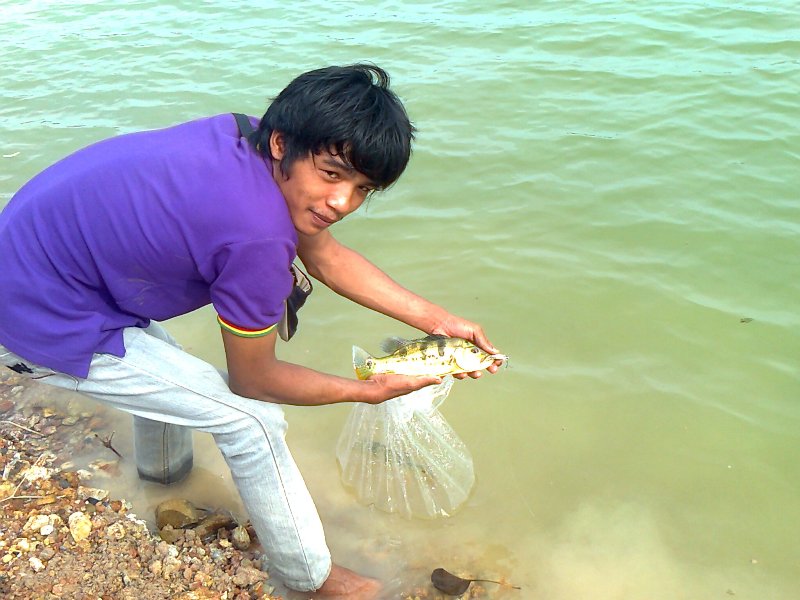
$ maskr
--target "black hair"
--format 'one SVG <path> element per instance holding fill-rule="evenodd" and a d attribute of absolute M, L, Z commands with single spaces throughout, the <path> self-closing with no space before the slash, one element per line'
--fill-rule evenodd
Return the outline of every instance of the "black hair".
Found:
<path fill-rule="evenodd" d="M 346 164 L 367 177 L 381 189 L 385 189 L 400 177 L 408 162 L 415 130 L 399 98 L 389 87 L 390 78 L 384 70 L 372 64 L 355 64 L 347 66 L 331 66 L 307 72 L 297 77 L 273 100 L 260 122 L 255 138 L 261 153 L 272 158 L 269 141 L 273 131 L 281 133 L 284 141 L 284 153 L 280 163 L 281 172 L 287 178 L 292 164 L 298 159 L 327 150 L 344 160 Z"/>

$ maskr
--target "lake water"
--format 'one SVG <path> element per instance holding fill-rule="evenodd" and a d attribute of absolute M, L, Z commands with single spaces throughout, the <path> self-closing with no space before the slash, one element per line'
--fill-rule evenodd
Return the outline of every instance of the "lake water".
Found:
<path fill-rule="evenodd" d="M 290 442 L 318 504 L 336 561 L 409 586 L 422 582 L 434 566 L 505 578 L 524 589 L 495 596 L 538 600 L 722 598 L 789 600 L 800 591 L 800 122 L 800 8 L 795 1 L 535 2 L 253 2 L 86 2 L 5 0 L 0 7 L 0 207 L 33 174 L 70 151 L 104 137 L 224 112 L 263 113 L 268 101 L 295 75 L 315 67 L 369 60 L 387 69 L 419 130 L 414 157 L 401 182 L 335 229 L 340 239 L 365 254 L 403 284 L 483 326 L 496 346 L 511 356 L 511 367 L 479 381 L 458 382 L 441 411 L 473 454 L 477 483 L 465 507 L 449 520 L 407 521 L 359 505 L 340 483 L 333 448 L 351 407 L 289 408 Z M 384 336 L 416 333 L 318 287 L 303 313 L 299 336 L 280 347 L 280 356 L 328 372 L 349 376 L 352 343 L 375 349 Z M 209 437 L 198 436 L 195 473 L 177 492 L 239 510 L 235 489 L 220 495 L 225 468 Z M 167 325 L 189 350 L 221 366 L 225 363 L 213 312 L 203 309 Z M 128 478 L 115 493 L 130 497 L 142 515 L 166 492 Z"/>

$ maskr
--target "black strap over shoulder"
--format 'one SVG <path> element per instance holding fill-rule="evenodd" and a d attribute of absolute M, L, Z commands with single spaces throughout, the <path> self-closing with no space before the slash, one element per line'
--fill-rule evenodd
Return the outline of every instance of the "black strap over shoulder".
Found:
<path fill-rule="evenodd" d="M 232 113 L 236 120 L 241 137 L 246 138 L 250 144 L 256 147 L 257 143 L 256 136 L 256 131 L 253 127 L 249 119 L 246 115 L 239 113 Z"/>
<path fill-rule="evenodd" d="M 278 324 L 278 333 L 283 340 L 288 341 L 294 334 L 298 327 L 298 318 L 297 313 L 313 290 L 313 286 L 308 278 L 295 264 L 289 267 L 294 279 L 294 285 L 291 294 L 285 301 L 285 309 L 283 318 Z M 257 132 L 246 115 L 239 113 L 232 113 L 236 120 L 241 137 L 246 138 L 253 147 L 258 148 Z"/>

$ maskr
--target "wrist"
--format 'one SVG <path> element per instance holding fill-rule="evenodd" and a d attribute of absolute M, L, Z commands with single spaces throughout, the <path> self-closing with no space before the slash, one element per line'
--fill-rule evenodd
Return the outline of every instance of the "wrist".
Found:
<path fill-rule="evenodd" d="M 435 334 L 446 333 L 447 329 L 447 323 L 453 319 L 453 315 L 441 307 L 435 306 L 432 309 L 424 311 L 423 315 L 424 323 L 419 329 L 429 334 Z"/>

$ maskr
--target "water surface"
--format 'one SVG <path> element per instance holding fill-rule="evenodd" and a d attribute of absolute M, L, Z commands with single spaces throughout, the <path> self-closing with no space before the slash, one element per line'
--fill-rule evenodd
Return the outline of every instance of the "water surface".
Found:
<path fill-rule="evenodd" d="M 271 2 L 10 2 L 0 7 L 0 117 L 0 206 L 31 176 L 67 152 L 104 137 L 233 110 L 259 114 L 287 81 L 308 68 L 368 59 L 388 69 L 420 132 L 411 165 L 399 184 L 336 228 L 340 239 L 365 254 L 403 284 L 483 325 L 496 345 L 512 357 L 511 366 L 494 377 L 459 383 L 441 410 L 473 453 L 478 483 L 461 513 L 438 522 L 406 521 L 360 506 L 340 484 L 333 449 L 350 407 L 289 408 L 290 443 L 316 498 L 336 560 L 409 586 L 424 580 L 428 567 L 481 568 L 524 587 L 523 598 L 549 599 L 793 598 L 800 587 L 800 380 L 798 376 L 800 272 L 800 130 L 796 107 L 800 83 L 800 15 L 795 2 L 501 2 L 488 5 L 470 0 L 431 3 Z M 348 376 L 351 344 L 375 349 L 383 336 L 415 333 L 317 287 L 295 340 L 280 347 L 280 356 L 321 370 Z M 210 438 L 198 435 L 197 470 L 179 492 L 238 508 L 236 493 L 213 496 L 228 476 Z M 221 366 L 225 363 L 212 311 L 202 310 L 167 325 L 191 351 Z M 145 514 L 165 491 L 133 482 L 121 490 Z"/>

